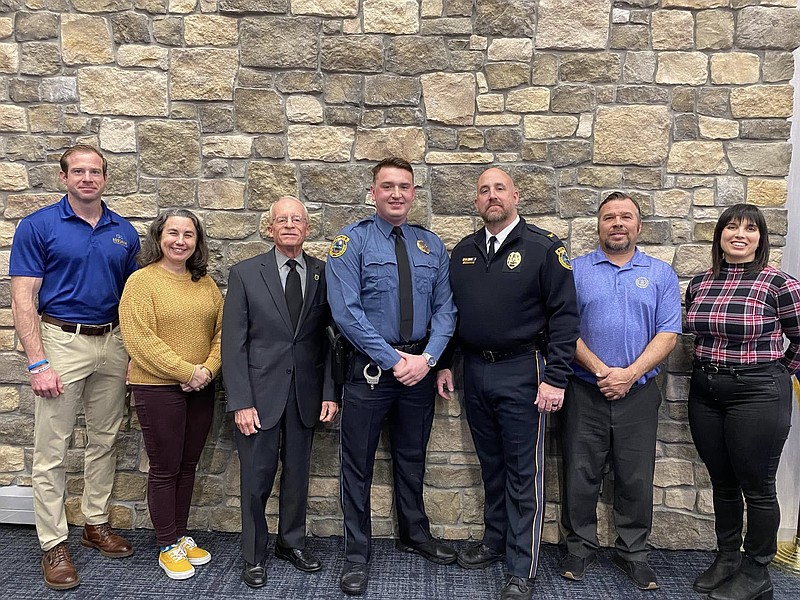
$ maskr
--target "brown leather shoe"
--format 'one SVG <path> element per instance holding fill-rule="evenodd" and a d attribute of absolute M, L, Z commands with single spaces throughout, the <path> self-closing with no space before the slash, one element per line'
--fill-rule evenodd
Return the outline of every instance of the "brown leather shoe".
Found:
<path fill-rule="evenodd" d="M 44 552 L 41 563 L 42 571 L 45 584 L 49 588 L 57 590 L 64 590 L 73 588 L 79 586 L 80 580 L 69 553 L 67 543 L 63 542 Z"/>
<path fill-rule="evenodd" d="M 108 523 L 104 523 L 97 525 L 85 525 L 81 541 L 81 545 L 85 547 L 96 548 L 100 551 L 103 556 L 110 558 L 122 558 L 127 557 L 133 554 L 133 549 L 130 543 L 124 538 L 114 532 Z"/>

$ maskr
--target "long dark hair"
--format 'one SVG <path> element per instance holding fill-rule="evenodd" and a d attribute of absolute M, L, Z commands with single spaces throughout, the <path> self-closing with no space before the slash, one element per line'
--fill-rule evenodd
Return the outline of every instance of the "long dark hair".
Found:
<path fill-rule="evenodd" d="M 141 250 L 137 256 L 137 261 L 141 267 L 158 262 L 164 257 L 160 245 L 160 239 L 167 219 L 171 217 L 183 217 L 191 220 L 196 230 L 196 247 L 192 255 L 187 259 L 186 266 L 191 275 L 192 281 L 197 281 L 207 274 L 207 267 L 209 255 L 203 228 L 197 216 L 189 210 L 178 208 L 164 210 L 154 219 L 142 244 Z"/>
<path fill-rule="evenodd" d="M 754 259 L 747 271 L 759 272 L 767 266 L 770 254 L 768 231 L 765 219 L 762 212 L 754 205 L 740 203 L 731 206 L 722 213 L 715 226 L 712 245 L 712 270 L 715 277 L 719 275 L 724 259 L 721 243 L 722 232 L 729 223 L 741 224 L 742 222 L 755 224 L 758 229 L 760 236 Z"/>

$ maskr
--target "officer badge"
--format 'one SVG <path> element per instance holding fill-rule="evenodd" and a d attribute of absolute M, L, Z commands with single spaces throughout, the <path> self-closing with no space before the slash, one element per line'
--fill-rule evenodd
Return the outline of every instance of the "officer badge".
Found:
<path fill-rule="evenodd" d="M 646 289 L 649 285 L 649 279 L 643 276 L 642 277 L 638 277 L 635 281 L 636 286 L 641 289 Z"/>
<path fill-rule="evenodd" d="M 329 255 L 334 258 L 341 257 L 345 252 L 347 248 L 347 244 L 349 241 L 349 237 L 345 235 L 340 235 L 334 238 L 329 251 Z"/>
<path fill-rule="evenodd" d="M 563 246 L 556 249 L 556 253 L 559 262 L 564 269 L 572 270 L 570 260 L 566 250 Z"/>
<path fill-rule="evenodd" d="M 430 254 L 430 250 L 429 248 L 423 240 L 417 240 L 416 244 L 419 250 L 426 254 Z"/>
<path fill-rule="evenodd" d="M 462 257 L 462 265 L 471 265 L 476 264 L 477 260 L 477 257 Z"/>
<path fill-rule="evenodd" d="M 514 251 L 509 254 L 506 262 L 509 269 L 513 269 L 520 265 L 522 261 L 522 257 L 519 251 Z"/>

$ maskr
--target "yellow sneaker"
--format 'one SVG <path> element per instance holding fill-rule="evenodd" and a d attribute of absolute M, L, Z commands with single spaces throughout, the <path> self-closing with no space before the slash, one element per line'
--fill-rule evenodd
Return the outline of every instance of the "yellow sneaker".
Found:
<path fill-rule="evenodd" d="M 195 575 L 194 568 L 187 559 L 186 555 L 181 545 L 177 544 L 165 551 L 160 552 L 159 557 L 159 564 L 169 578 L 179 580 L 188 579 Z"/>
<path fill-rule="evenodd" d="M 206 564 L 211 561 L 211 554 L 207 551 L 197 546 L 197 545 L 191 536 L 184 536 L 178 540 L 178 546 L 182 548 L 189 562 L 195 566 Z"/>

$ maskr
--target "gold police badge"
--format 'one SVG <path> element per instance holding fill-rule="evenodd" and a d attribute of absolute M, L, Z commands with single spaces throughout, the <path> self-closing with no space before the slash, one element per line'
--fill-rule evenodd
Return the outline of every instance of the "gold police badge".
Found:
<path fill-rule="evenodd" d="M 430 250 L 429 248 L 423 240 L 418 239 L 416 243 L 417 246 L 419 250 L 426 254 L 430 254 Z"/>
<path fill-rule="evenodd" d="M 349 241 L 349 237 L 345 235 L 340 235 L 334 238 L 329 251 L 329 255 L 334 258 L 341 257 L 345 252 L 347 248 L 347 244 Z"/>
<path fill-rule="evenodd" d="M 562 247 L 557 247 L 556 252 L 559 262 L 564 269 L 572 270 L 569 256 L 568 256 L 566 248 Z"/>
<path fill-rule="evenodd" d="M 522 257 L 519 251 L 514 251 L 509 254 L 506 262 L 509 269 L 513 269 L 520 265 L 522 261 Z"/>

